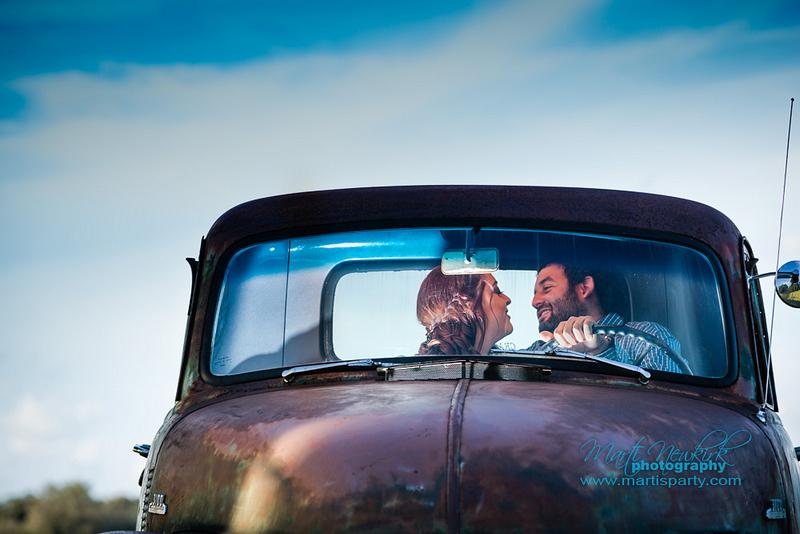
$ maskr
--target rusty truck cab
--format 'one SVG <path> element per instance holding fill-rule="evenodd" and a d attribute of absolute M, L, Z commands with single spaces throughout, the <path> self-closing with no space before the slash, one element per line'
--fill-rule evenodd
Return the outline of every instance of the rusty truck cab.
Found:
<path fill-rule="evenodd" d="M 776 394 L 768 368 L 766 322 L 752 251 L 733 223 L 717 210 L 691 201 L 649 194 L 568 188 L 439 186 L 354 189 L 295 194 L 250 201 L 222 214 L 204 238 L 196 264 L 177 399 L 146 454 L 137 529 L 151 532 L 390 531 L 584 531 L 799 532 L 800 477 L 795 452 L 779 418 Z M 604 351 L 551 340 L 559 314 L 590 317 L 587 326 Z M 574 297 L 571 280 L 562 297 L 533 299 L 547 265 L 592 287 Z M 488 281 L 490 291 L 479 297 L 443 296 L 421 288 L 431 273 L 485 291 L 476 281 Z M 488 350 L 464 350 L 457 339 L 493 335 Z M 478 330 L 457 330 L 464 316 L 471 316 Z M 442 324 L 453 326 L 445 343 Z M 592 309 L 582 299 L 597 295 Z"/>

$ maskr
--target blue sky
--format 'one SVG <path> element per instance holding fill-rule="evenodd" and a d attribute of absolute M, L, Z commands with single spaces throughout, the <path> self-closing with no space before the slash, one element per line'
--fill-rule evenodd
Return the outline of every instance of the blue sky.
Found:
<path fill-rule="evenodd" d="M 374 41 L 401 39 L 410 47 L 440 35 L 453 20 L 492 5 L 488 1 L 429 2 L 418 0 L 391 3 L 362 1 L 318 2 L 289 2 L 242 0 L 229 2 L 144 0 L 140 2 L 87 0 L 30 2 L 23 0 L 7 0 L 0 3 L 0 49 L 5 51 L 0 62 L 0 117 L 14 116 L 25 109 L 24 97 L 4 84 L 19 78 L 52 72 L 76 70 L 114 75 L 118 64 L 166 65 L 175 63 L 228 65 L 251 60 L 322 49 L 332 50 L 374 45 Z M 769 2 L 704 1 L 698 10 L 698 2 L 640 2 L 627 0 L 594 5 L 553 38 L 553 46 L 600 44 L 629 40 L 674 30 L 700 30 L 732 24 L 762 31 L 792 28 L 800 24 L 800 6 L 792 0 Z M 757 69 L 794 61 L 799 45 L 796 35 L 743 43 L 733 43 L 698 58 L 675 75 L 743 68 Z"/>
<path fill-rule="evenodd" d="M 467 2 L 227 2 L 98 2 L 0 2 L 0 186 L 0 292 L 5 300 L 0 310 L 0 408 L 0 453 L 9 467 L 0 472 L 0 497 L 40 489 L 44 484 L 88 477 L 98 495 L 134 494 L 142 460 L 129 452 L 131 443 L 149 441 L 174 398 L 190 282 L 184 257 L 196 255 L 199 241 L 216 217 L 235 204 L 257 197 L 322 188 L 430 183 L 561 185 L 645 191 L 694 199 L 724 211 L 750 239 L 765 264 L 773 264 L 789 97 L 800 96 L 800 6 L 797 2 Z M 787 430 L 800 443 L 800 394 L 795 386 L 800 368 L 790 333 L 798 317 L 779 305 L 776 316 L 775 357 L 777 389 Z M 782 258 L 800 257 L 800 212 L 788 210 Z M 798 143 L 791 153 L 787 205 L 798 202 Z"/>
<path fill-rule="evenodd" d="M 162 65 L 176 63 L 223 65 L 279 55 L 301 53 L 313 48 L 335 49 L 357 46 L 359 42 L 381 37 L 385 32 L 411 26 L 421 33 L 430 33 L 435 26 L 474 7 L 476 2 L 429 2 L 418 0 L 393 3 L 359 1 L 329 2 L 290 2 L 242 0 L 221 3 L 206 1 L 80 1 L 72 2 L 57 1 L 31 2 L 16 0 L 1 3 L 0 12 L 0 49 L 10 52 L 2 54 L 2 81 L 49 72 L 76 70 L 113 74 L 115 64 Z M 0 113 L 6 116 L 24 110 L 24 102 L 19 94 L 6 90 L 0 103 Z"/>

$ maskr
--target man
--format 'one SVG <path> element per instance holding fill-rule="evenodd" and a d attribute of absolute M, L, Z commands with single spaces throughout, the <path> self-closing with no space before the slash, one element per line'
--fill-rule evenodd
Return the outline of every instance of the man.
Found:
<path fill-rule="evenodd" d="M 541 349 L 548 341 L 555 340 L 562 347 L 649 369 L 679 373 L 683 372 L 679 364 L 665 351 L 644 340 L 622 335 L 608 336 L 594 334 L 591 327 L 596 324 L 619 326 L 624 325 L 657 337 L 679 356 L 681 351 L 679 342 L 665 327 L 653 322 L 631 322 L 626 324 L 618 313 L 607 313 L 598 295 L 595 275 L 557 263 L 549 263 L 541 268 L 537 276 L 532 304 L 537 311 L 541 340 L 534 343 L 529 350 Z M 684 360 L 682 364 L 688 369 L 688 365 Z"/>

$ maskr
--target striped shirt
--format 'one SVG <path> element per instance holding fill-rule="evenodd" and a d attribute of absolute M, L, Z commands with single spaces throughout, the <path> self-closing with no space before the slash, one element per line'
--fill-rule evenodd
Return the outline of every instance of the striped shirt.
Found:
<path fill-rule="evenodd" d="M 609 348 L 596 355 L 607 359 L 638 366 L 647 369 L 677 373 L 683 373 L 680 366 L 662 349 L 642 339 L 621 334 L 612 335 L 613 343 Z M 617 313 L 608 313 L 596 324 L 612 326 L 624 326 L 636 329 L 659 338 L 678 355 L 682 357 L 681 347 L 679 342 L 666 327 L 654 322 L 640 321 L 625 323 L 623 318 Z M 542 350 L 546 342 L 540 340 L 533 343 L 529 350 Z M 689 369 L 688 363 L 684 359 L 683 364 Z"/>

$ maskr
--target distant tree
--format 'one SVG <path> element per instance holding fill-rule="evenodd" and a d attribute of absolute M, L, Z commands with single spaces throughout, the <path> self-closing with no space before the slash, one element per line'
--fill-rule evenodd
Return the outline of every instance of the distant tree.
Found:
<path fill-rule="evenodd" d="M 26 530 L 24 526 L 31 508 L 38 500 L 34 497 L 29 495 L 21 498 L 16 498 L 0 504 L 0 533 L 5 534 L 30 534 L 31 530 Z"/>
<path fill-rule="evenodd" d="M 135 519 L 137 508 L 137 501 L 132 499 L 118 498 L 107 501 L 95 501 L 90 497 L 87 485 L 80 483 L 73 483 L 58 487 L 49 485 L 41 495 L 16 498 L 0 504 L 0 534 L 95 534 L 100 531 L 134 529 Z"/>

